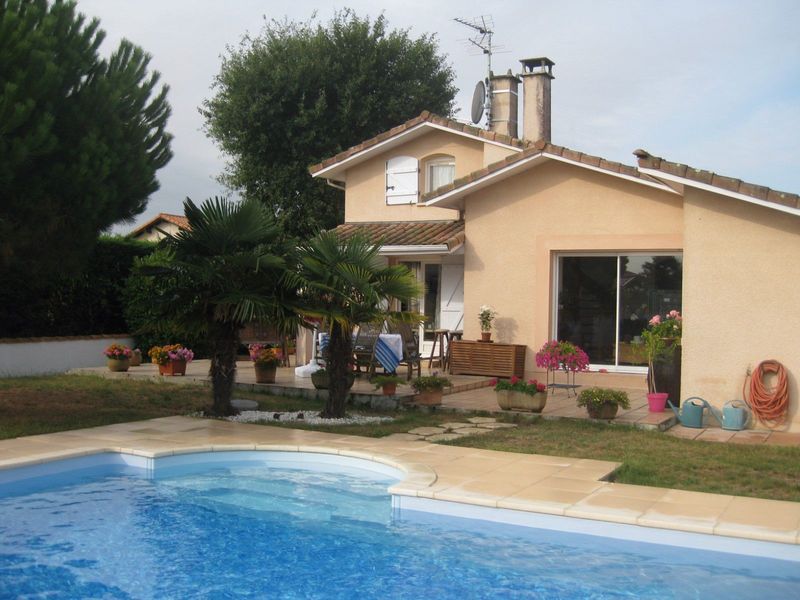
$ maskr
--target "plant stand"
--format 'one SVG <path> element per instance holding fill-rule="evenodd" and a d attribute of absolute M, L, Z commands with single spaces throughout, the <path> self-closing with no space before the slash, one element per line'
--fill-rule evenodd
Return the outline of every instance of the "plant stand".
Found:
<path fill-rule="evenodd" d="M 567 392 L 567 396 L 573 395 L 577 397 L 577 388 L 581 387 L 580 384 L 575 384 L 575 371 L 565 371 L 565 383 L 556 383 L 556 370 L 547 370 L 546 381 L 548 389 L 565 389 Z M 552 383 L 550 382 L 551 376 L 552 372 Z"/>

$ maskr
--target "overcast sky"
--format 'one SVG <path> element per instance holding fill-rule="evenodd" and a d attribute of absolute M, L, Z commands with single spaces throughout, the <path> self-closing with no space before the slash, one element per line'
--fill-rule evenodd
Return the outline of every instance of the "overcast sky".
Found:
<path fill-rule="evenodd" d="M 337 8 L 351 7 L 361 16 L 385 13 L 391 28 L 410 28 L 413 36 L 436 32 L 441 50 L 448 55 L 457 75 L 459 118 L 468 119 L 473 86 L 485 74 L 485 60 L 464 43 L 471 31 L 453 21 L 454 16 L 470 19 L 486 14 L 494 18 L 494 44 L 502 47 L 493 59 L 494 72 L 519 71 L 518 58 L 549 56 L 555 63 L 553 89 L 553 143 L 634 165 L 633 150 L 640 147 L 665 158 L 785 191 L 800 193 L 800 37 L 797 33 L 800 11 L 799 0 L 606 1 L 536 0 L 521 1 L 423 0 L 352 1 L 336 5 L 317 1 L 217 0 L 78 0 L 79 11 L 99 19 L 108 36 L 102 50 L 106 54 L 125 36 L 153 55 L 151 65 L 171 88 L 169 98 L 173 111 L 168 128 L 174 136 L 172 161 L 157 174 L 162 185 L 136 223 L 141 223 L 160 212 L 182 213 L 181 202 L 187 196 L 200 200 L 226 191 L 214 180 L 224 167 L 225 157 L 204 134 L 197 107 L 212 94 L 210 87 L 228 45 L 236 45 L 245 33 L 258 34 L 266 18 L 306 20 L 315 12 L 326 22 Z M 126 224 L 114 230 L 123 233 L 132 229 Z"/>

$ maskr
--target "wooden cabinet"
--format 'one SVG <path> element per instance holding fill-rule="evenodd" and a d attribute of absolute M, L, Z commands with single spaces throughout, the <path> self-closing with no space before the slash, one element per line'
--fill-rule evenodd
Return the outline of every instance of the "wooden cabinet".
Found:
<path fill-rule="evenodd" d="M 456 340 L 451 343 L 450 360 L 450 373 L 455 374 L 481 375 L 504 378 L 509 378 L 515 375 L 520 378 L 524 376 L 526 346 L 513 344 L 487 343 L 463 340 Z"/>

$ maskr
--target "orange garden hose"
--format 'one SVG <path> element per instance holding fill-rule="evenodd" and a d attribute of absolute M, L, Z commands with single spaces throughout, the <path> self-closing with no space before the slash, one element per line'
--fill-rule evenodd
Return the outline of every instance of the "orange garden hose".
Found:
<path fill-rule="evenodd" d="M 745 391 L 747 387 L 747 376 L 743 386 L 743 395 L 748 402 L 754 414 L 762 423 L 772 428 L 782 425 L 787 415 L 789 404 L 789 393 L 787 373 L 783 365 L 775 360 L 765 360 L 759 364 L 750 376 L 749 397 L 748 401 Z M 764 376 L 768 374 L 774 374 L 776 378 L 775 386 L 771 389 L 767 388 L 764 381 Z"/>

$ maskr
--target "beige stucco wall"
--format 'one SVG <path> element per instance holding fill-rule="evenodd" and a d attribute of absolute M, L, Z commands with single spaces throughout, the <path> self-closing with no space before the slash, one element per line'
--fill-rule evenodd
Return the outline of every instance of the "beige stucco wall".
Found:
<path fill-rule="evenodd" d="M 535 373 L 535 351 L 551 337 L 552 258 L 559 251 L 674 251 L 682 249 L 682 200 L 680 196 L 608 175 L 561 163 L 549 162 L 467 197 L 465 204 L 465 338 L 472 339 L 480 338 L 477 314 L 481 304 L 491 304 L 499 313 L 495 323 L 495 338 L 500 342 L 527 344 L 526 369 L 528 377 Z"/>
<path fill-rule="evenodd" d="M 683 304 L 685 319 L 683 342 L 682 386 L 684 395 L 699 395 L 718 407 L 732 399 L 741 398 L 743 381 L 748 367 L 753 368 L 763 359 L 777 359 L 789 372 L 790 394 L 790 429 L 800 432 L 800 413 L 798 409 L 798 378 L 800 374 L 800 218 L 773 210 L 696 189 L 685 188 L 684 279 Z"/>
<path fill-rule="evenodd" d="M 512 154 L 516 154 L 518 152 L 510 148 L 493 144 L 487 143 L 484 144 L 483 167 L 487 166 L 503 159 Z"/>
<path fill-rule="evenodd" d="M 424 169 L 423 160 L 436 155 L 452 155 L 455 159 L 455 177 L 458 178 L 483 167 L 483 149 L 484 143 L 451 133 L 440 131 L 433 131 L 398 147 L 394 148 L 348 170 L 346 176 L 345 209 L 345 222 L 398 221 L 447 220 L 458 219 L 458 211 L 449 209 L 411 205 L 387 205 L 385 197 L 386 178 L 385 180 L 386 160 L 399 156 L 411 156 L 420 160 L 420 169 Z M 425 191 L 423 176 L 421 171 L 419 186 L 421 192 Z"/>

